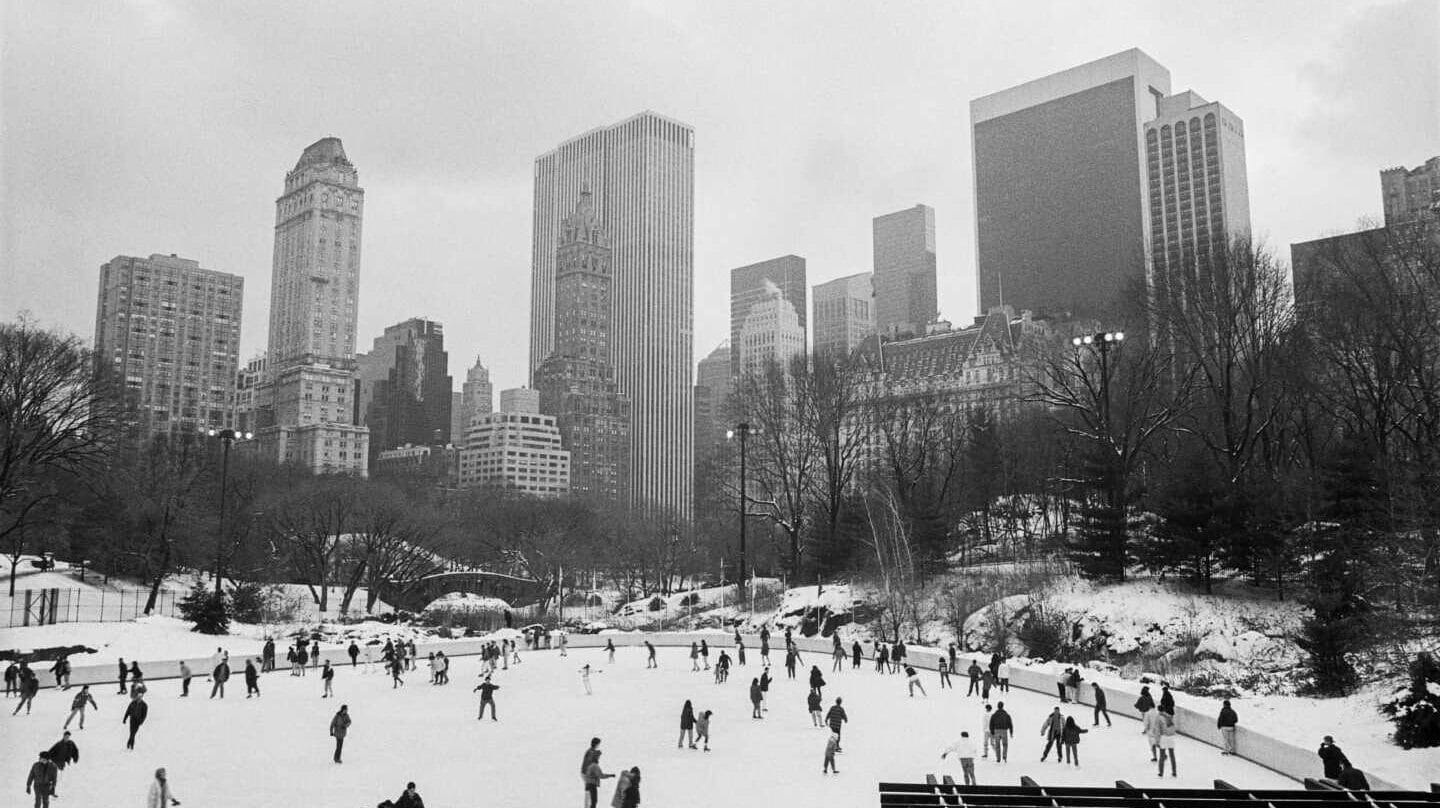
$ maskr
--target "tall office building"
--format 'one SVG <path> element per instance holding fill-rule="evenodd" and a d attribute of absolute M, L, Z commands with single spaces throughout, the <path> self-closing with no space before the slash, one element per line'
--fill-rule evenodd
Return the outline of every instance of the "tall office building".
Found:
<path fill-rule="evenodd" d="M 764 297 L 752 304 L 739 332 L 740 346 L 740 371 L 738 379 L 761 375 L 772 362 L 787 370 L 792 359 L 806 356 L 806 332 L 793 305 L 785 298 L 783 292 L 772 283 L 767 282 Z"/>
<path fill-rule="evenodd" d="M 585 184 L 592 190 L 596 214 L 612 245 L 612 348 L 618 392 L 632 400 L 630 490 L 633 501 L 687 518 L 692 507 L 693 409 L 691 378 L 693 314 L 694 131 L 689 126 L 645 111 L 616 124 L 591 130 L 538 157 L 535 165 L 530 352 L 531 374 L 554 351 L 556 254 L 563 220 Z"/>
<path fill-rule="evenodd" d="M 534 371 L 535 386 L 540 395 L 540 412 L 555 417 L 564 448 L 570 452 L 570 484 L 572 492 L 612 502 L 628 503 L 631 402 L 618 393 L 611 361 L 612 282 L 610 245 L 597 220 L 590 191 L 583 187 L 575 208 L 563 223 L 556 261 L 554 346 L 552 354 Z"/>
<path fill-rule="evenodd" d="M 795 311 L 802 330 L 807 326 L 807 284 L 805 259 L 792 254 L 731 270 L 730 317 L 731 374 L 737 376 L 742 373 L 740 331 L 753 305 L 767 299 L 769 295 L 767 284 L 779 289 L 783 297 Z"/>
<path fill-rule="evenodd" d="M 814 354 L 831 353 L 847 357 L 867 337 L 875 333 L 873 273 L 867 272 L 848 276 L 815 286 L 812 295 L 814 311 L 812 322 Z"/>
<path fill-rule="evenodd" d="M 729 400 L 732 390 L 731 353 L 729 340 L 724 340 L 709 354 L 697 364 L 696 380 L 694 393 L 695 407 L 695 443 L 697 459 L 703 458 L 706 451 L 722 441 L 729 426 Z"/>
<path fill-rule="evenodd" d="M 1385 169 L 1380 172 L 1385 223 L 1387 227 L 1440 216 L 1440 157 L 1433 157 L 1414 169 L 1399 167 Z"/>
<path fill-rule="evenodd" d="M 1248 235 L 1250 228 L 1243 122 L 1219 102 L 1210 102 L 1188 91 L 1160 99 L 1157 117 L 1144 124 L 1149 220 L 1150 250 L 1147 274 L 1152 294 L 1158 299 L 1187 300 L 1187 289 L 1198 283 L 1208 283 L 1218 262 L 1223 261 L 1231 239 Z"/>
<path fill-rule="evenodd" d="M 877 332 L 888 337 L 923 334 L 926 328 L 938 315 L 934 210 L 926 205 L 918 204 L 912 208 L 876 217 L 872 221 L 874 313 Z"/>
<path fill-rule="evenodd" d="M 260 354 L 250 359 L 237 373 L 235 396 L 235 411 L 234 428 L 241 433 L 254 433 L 263 419 L 265 423 L 273 423 L 273 417 L 261 413 L 262 408 L 269 406 L 274 402 L 266 402 L 259 394 L 263 391 L 268 371 L 268 359 L 262 351 Z"/>
<path fill-rule="evenodd" d="M 357 399 L 357 422 L 370 430 L 370 459 L 372 464 L 381 451 L 407 445 L 418 446 L 444 445 L 451 442 L 451 395 L 454 382 L 448 372 L 448 354 L 444 348 L 444 332 L 441 324 L 421 318 L 413 318 L 386 328 L 374 341 L 372 351 L 356 355 L 359 392 Z"/>
<path fill-rule="evenodd" d="M 469 424 L 475 415 L 492 413 L 494 406 L 493 386 L 490 380 L 488 369 L 478 355 L 475 362 L 466 372 L 466 377 L 460 393 L 455 393 L 452 399 L 452 443 L 462 446 Z"/>
<path fill-rule="evenodd" d="M 244 278 L 200 267 L 197 261 L 154 253 L 148 258 L 118 256 L 101 266 L 95 332 L 95 359 L 99 366 L 112 372 L 117 382 L 123 382 L 124 398 L 135 421 L 135 437 L 142 440 L 156 434 L 233 427 Z"/>
<path fill-rule="evenodd" d="M 976 217 L 976 248 L 981 312 L 1003 304 L 1022 310 L 1092 316 L 1115 311 L 1131 286 L 1144 277 L 1151 242 L 1146 222 L 1144 123 L 1157 117 L 1160 100 L 1170 92 L 1169 71 L 1141 51 L 1133 49 L 974 100 L 971 107 Z"/>
<path fill-rule="evenodd" d="M 284 192 L 277 200 L 273 257 L 267 379 L 257 395 L 268 399 L 273 423 L 262 424 L 257 436 L 263 452 L 283 462 L 295 463 L 316 472 L 367 473 L 369 430 L 355 423 L 355 346 L 364 191 L 358 184 L 358 171 L 348 159 L 339 138 L 326 137 L 308 146 L 285 179 Z"/>
<path fill-rule="evenodd" d="M 561 436 L 555 418 L 538 413 L 538 399 L 533 389 L 502 390 L 500 411 L 477 415 L 468 429 L 464 446 L 458 453 L 458 483 L 460 487 L 489 486 L 504 487 L 543 497 L 560 496 L 570 491 L 570 453 L 562 447 Z"/>

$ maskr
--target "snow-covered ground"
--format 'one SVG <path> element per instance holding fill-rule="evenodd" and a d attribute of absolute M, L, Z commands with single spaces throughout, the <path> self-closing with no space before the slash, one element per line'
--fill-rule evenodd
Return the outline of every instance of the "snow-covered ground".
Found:
<path fill-rule="evenodd" d="M 76 734 L 82 761 L 60 774 L 61 805 L 138 804 L 156 767 L 166 766 L 177 796 L 188 806 L 251 805 L 369 805 L 397 796 L 407 780 L 414 780 L 429 806 L 506 805 L 561 805 L 581 800 L 579 761 L 591 736 L 601 736 L 605 771 L 640 766 L 643 804 L 692 806 L 779 805 L 873 806 L 877 780 L 920 780 L 928 773 L 959 775 L 958 765 L 938 755 L 961 731 L 979 728 L 981 702 L 939 689 L 934 673 L 924 675 L 929 698 L 907 698 L 903 675 L 880 675 L 867 668 L 831 674 L 826 659 L 807 654 L 805 662 L 826 670 L 825 702 L 842 696 L 850 715 L 837 775 L 820 774 L 826 732 L 810 726 L 804 680 L 776 680 L 765 720 L 750 719 L 747 686 L 758 667 L 736 668 L 728 684 L 716 685 L 710 672 L 692 673 L 684 648 L 660 648 L 658 670 L 645 670 L 643 649 L 622 648 L 611 666 L 600 650 L 525 653 L 522 664 L 496 674 L 499 722 L 475 719 L 477 659 L 455 659 L 449 687 L 431 687 L 424 671 L 414 671 L 397 691 L 384 676 L 340 668 L 333 701 L 321 699 L 319 677 L 292 678 L 285 670 L 263 676 L 261 700 L 245 700 L 242 677 L 232 678 L 226 700 L 207 700 L 209 685 L 198 680 L 184 701 L 174 679 L 151 683 L 150 714 L 133 751 L 124 750 L 123 701 L 103 687 L 94 688 L 100 708 Z M 1017 732 L 1007 765 L 977 761 L 980 782 L 1016 784 L 1022 774 L 1047 784 L 1112 784 L 1115 779 L 1157 782 L 1138 724 L 1122 718 L 1083 737 L 1080 768 L 1039 762 L 1041 721 L 1055 700 L 1014 690 L 1004 698 L 1016 718 Z M 36 753 L 58 740 L 71 694 L 46 689 L 31 716 L 0 715 L 4 748 L 0 781 L 17 788 Z M 1216 776 L 1249 787 L 1293 787 L 1293 781 L 1184 738 L 1178 747 L 1181 776 L 1165 784 L 1207 788 Z M 687 698 L 700 710 L 713 710 L 711 753 L 674 748 L 680 707 Z M 342 765 L 332 764 L 328 724 L 339 703 L 348 704 L 353 720 Z M 594 696 L 585 696 L 576 670 L 587 662 L 595 667 Z"/>

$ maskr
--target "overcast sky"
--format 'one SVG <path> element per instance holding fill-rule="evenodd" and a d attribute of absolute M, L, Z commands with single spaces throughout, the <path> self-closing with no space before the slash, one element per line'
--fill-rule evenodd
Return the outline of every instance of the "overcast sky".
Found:
<path fill-rule="evenodd" d="M 923 201 L 936 209 L 940 309 L 958 323 L 975 314 L 973 199 L 968 104 L 975 97 L 1135 46 L 1170 69 L 1172 85 L 1224 103 L 1245 120 L 1253 227 L 1288 256 L 1288 243 L 1344 230 L 1381 213 L 1378 169 L 1419 163 L 1440 152 L 1440 7 L 1435 0 L 1317 3 L 1312 0 L 1154 2 L 597 2 L 68 2 L 4 0 L 0 37 L 0 195 L 0 319 L 28 309 L 41 321 L 93 338 L 98 266 L 117 254 L 175 253 L 246 278 L 242 361 L 265 347 L 275 198 L 303 148 L 323 135 L 340 136 L 366 190 L 358 343 L 365 350 L 386 325 L 417 315 L 443 322 L 456 386 L 477 353 L 491 368 L 497 389 L 525 382 L 533 159 L 572 135 L 650 108 L 696 128 L 695 352 L 701 358 L 728 334 L 728 270 L 789 252 L 807 257 L 811 284 L 871 268 L 870 218 Z"/>

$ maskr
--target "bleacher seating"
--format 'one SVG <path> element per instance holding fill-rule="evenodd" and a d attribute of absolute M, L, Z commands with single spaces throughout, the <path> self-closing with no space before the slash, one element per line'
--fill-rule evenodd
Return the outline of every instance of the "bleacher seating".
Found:
<path fill-rule="evenodd" d="M 922 783 L 879 783 L 880 805 L 884 808 L 1122 808 L 1238 808 L 1237 802 L 1252 804 L 1257 808 L 1341 808 L 1341 803 L 1357 803 L 1356 808 L 1440 808 L 1440 786 L 1432 785 L 1431 791 L 1347 791 L 1330 780 L 1307 780 L 1304 789 L 1242 789 L 1216 779 L 1214 789 L 1164 788 L 1135 787 L 1118 780 L 1115 787 L 1042 786 L 1029 777 L 1022 777 L 1020 786 L 957 786 L 951 777 L 938 778 L 932 774 Z"/>

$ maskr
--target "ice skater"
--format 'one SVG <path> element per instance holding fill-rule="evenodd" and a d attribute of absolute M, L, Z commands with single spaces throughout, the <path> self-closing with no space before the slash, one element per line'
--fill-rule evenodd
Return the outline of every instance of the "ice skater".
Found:
<path fill-rule="evenodd" d="M 129 674 L 129 669 L 123 658 L 120 656 L 118 666 L 118 683 L 119 687 L 117 695 L 124 695 L 128 694 L 127 682 Z"/>
<path fill-rule="evenodd" d="M 174 797 L 167 775 L 166 769 L 162 767 L 156 770 L 154 778 L 151 782 L 147 797 L 146 808 L 169 808 L 180 805 L 181 801 Z"/>
<path fill-rule="evenodd" d="M 67 691 L 69 687 L 70 669 L 70 664 L 66 655 L 62 654 L 52 666 L 50 670 L 55 680 L 55 686 Z"/>
<path fill-rule="evenodd" d="M 591 679 L 592 671 L 590 664 L 586 664 L 579 670 L 584 689 L 587 696 L 593 695 Z"/>
<path fill-rule="evenodd" d="M 696 716 L 695 724 L 696 734 L 696 740 L 703 744 L 703 751 L 707 752 L 710 751 L 709 743 L 710 737 L 710 725 L 713 711 L 705 710 Z"/>
<path fill-rule="evenodd" d="M 677 748 L 683 748 L 687 742 L 690 749 L 696 748 L 694 733 L 695 721 L 695 715 L 691 700 L 686 700 L 682 708 L 680 719 L 680 733 L 677 743 Z"/>
<path fill-rule="evenodd" d="M 598 794 L 598 789 L 603 779 L 615 778 L 614 774 L 604 773 L 600 766 L 601 750 L 592 747 L 592 752 L 587 754 L 589 761 L 584 770 L 583 775 L 585 790 L 585 808 L 597 808 Z"/>
<path fill-rule="evenodd" d="M 1066 719 L 1061 713 L 1058 706 L 1053 709 L 1051 714 L 1047 716 L 1042 725 L 1040 732 L 1042 737 L 1046 738 L 1046 744 L 1040 760 L 1044 763 L 1053 745 L 1057 757 L 1057 761 L 1063 764 L 1062 755 L 1062 737 Z"/>
<path fill-rule="evenodd" d="M 809 675 L 809 685 L 812 692 L 823 695 L 822 691 L 826 683 L 818 666 L 813 666 Z"/>
<path fill-rule="evenodd" d="M 1166 760 L 1169 760 L 1172 777 L 1177 777 L 1176 764 L 1176 740 L 1177 730 L 1173 714 L 1160 710 L 1156 710 L 1160 715 L 1160 730 L 1158 744 L 1158 776 L 1163 778 Z"/>
<path fill-rule="evenodd" d="M 51 798 L 54 794 L 55 788 L 58 781 L 58 769 L 51 759 L 48 751 L 41 751 L 36 762 L 32 764 L 26 783 L 26 794 L 34 794 L 34 808 L 49 808 Z"/>
<path fill-rule="evenodd" d="M 492 721 L 498 721 L 496 714 L 496 707 L 494 699 L 494 691 L 500 689 L 498 685 L 494 685 L 490 680 L 490 676 L 486 675 L 480 684 L 476 686 L 472 692 L 479 691 L 481 696 L 477 720 L 483 720 L 486 707 L 488 705 L 491 713 Z"/>
<path fill-rule="evenodd" d="M 136 735 L 148 716 L 148 706 L 141 695 L 134 695 L 131 699 L 122 718 L 122 723 L 129 724 L 129 733 L 126 745 L 126 749 L 133 750 Z"/>
<path fill-rule="evenodd" d="M 1014 733 L 1013 719 L 1005 709 L 1005 702 L 998 702 L 994 714 L 990 719 L 989 724 L 996 762 L 1008 762 L 1008 748 Z"/>
<path fill-rule="evenodd" d="M 1238 722 L 1238 717 L 1229 700 L 1223 700 L 1221 709 L 1217 718 L 1217 727 L 1222 737 L 1222 756 L 1228 756 L 1237 754 L 1236 737 L 1236 729 Z"/>
<path fill-rule="evenodd" d="M 78 717 L 80 729 L 84 730 L 86 709 L 90 707 L 98 710 L 98 706 L 93 698 L 88 685 L 82 685 L 81 690 L 72 698 L 71 709 L 62 729 L 68 729 L 71 721 Z"/>
<path fill-rule="evenodd" d="M 699 648 L 697 643 L 692 641 L 690 652 L 690 656 L 692 663 L 692 672 L 696 672 L 700 670 L 699 663 Z"/>
<path fill-rule="evenodd" d="M 230 674 L 230 670 L 227 661 L 223 659 L 214 666 L 212 673 L 212 691 L 209 698 L 214 699 L 218 693 L 219 697 L 223 700 L 224 694 L 225 684 Z"/>
<path fill-rule="evenodd" d="M 347 648 L 347 652 L 352 664 L 352 669 L 356 667 L 360 650 L 356 642 L 353 639 Z"/>
<path fill-rule="evenodd" d="M 964 785 L 972 786 L 977 784 L 975 776 L 975 759 L 976 743 L 967 732 L 962 731 L 959 739 L 943 750 L 941 756 L 942 760 L 946 759 L 948 755 L 954 753 L 961 765 L 963 775 Z"/>
<path fill-rule="evenodd" d="M 844 751 L 840 748 L 840 737 L 843 724 L 848 722 L 848 716 L 842 705 L 843 700 L 837 697 L 834 704 L 827 713 L 826 717 L 826 721 L 832 732 L 836 737 L 836 752 Z"/>
<path fill-rule="evenodd" d="M 646 640 L 644 644 L 647 650 L 647 659 L 646 668 L 658 668 L 656 657 L 656 650 L 654 646 L 650 641 Z"/>
<path fill-rule="evenodd" d="M 54 762 L 59 770 L 63 770 L 69 763 L 78 763 L 79 757 L 78 747 L 71 738 L 71 734 L 68 730 L 63 732 L 62 739 L 56 742 L 49 750 L 50 759 Z"/>
<path fill-rule="evenodd" d="M 188 697 L 191 681 L 193 677 L 193 672 L 186 661 L 181 660 L 179 664 L 180 673 L 182 681 L 182 690 L 181 697 Z"/>
<path fill-rule="evenodd" d="M 812 726 L 823 729 L 824 725 L 822 718 L 822 699 L 820 694 L 814 690 L 811 690 L 807 697 L 807 708 L 812 719 Z"/>
<path fill-rule="evenodd" d="M 762 712 L 768 711 L 768 692 L 773 681 L 769 673 L 769 668 L 767 665 L 763 670 L 759 680 L 761 693 L 761 702 Z"/>
<path fill-rule="evenodd" d="M 1062 743 L 1064 755 L 1064 761 L 1079 767 L 1078 746 L 1080 742 L 1080 735 L 1088 732 L 1088 730 L 1080 727 L 1073 717 L 1067 717 L 1062 732 Z"/>
<path fill-rule="evenodd" d="M 710 670 L 708 642 L 703 638 L 700 643 L 700 655 L 704 671 L 705 670 Z"/>
<path fill-rule="evenodd" d="M 259 673 L 252 660 L 247 659 L 244 674 L 247 691 L 246 699 L 260 696 L 259 679 Z"/>
<path fill-rule="evenodd" d="M 336 740 L 333 755 L 333 763 L 342 763 L 342 753 L 345 738 L 352 723 L 352 719 L 348 711 L 348 705 L 343 705 L 333 717 L 329 727 L 330 735 Z"/>
<path fill-rule="evenodd" d="M 907 687 L 909 697 L 913 697 L 914 693 L 918 689 L 922 695 L 928 698 L 928 694 L 925 690 L 917 672 L 915 668 L 909 664 L 905 664 L 904 668 L 907 678 Z"/>
<path fill-rule="evenodd" d="M 853 642 L 851 651 L 852 655 L 852 670 L 856 670 L 861 668 L 863 656 L 863 650 L 860 642 L 857 640 Z"/>
<path fill-rule="evenodd" d="M 754 678 L 749 689 L 749 694 L 752 705 L 752 719 L 763 719 L 762 710 L 762 692 L 759 678 Z"/>
<path fill-rule="evenodd" d="M 1108 713 L 1106 692 L 1096 682 L 1092 682 L 1092 690 L 1094 705 L 1094 712 L 1093 727 L 1098 727 L 1101 716 L 1105 718 L 1107 728 L 1113 725 Z"/>
<path fill-rule="evenodd" d="M 404 670 L 404 663 L 403 658 L 400 654 L 396 654 L 393 658 L 389 665 L 392 681 L 392 690 L 405 684 L 401 675 Z"/>
<path fill-rule="evenodd" d="M 941 689 L 949 688 L 953 689 L 953 684 L 951 683 L 950 668 L 949 661 L 942 655 L 938 660 L 937 665 L 937 670 L 939 674 Z"/>
<path fill-rule="evenodd" d="M 996 675 L 998 680 L 1000 692 L 1004 692 L 1008 693 L 1010 690 L 1010 675 L 1011 669 L 1008 661 L 1001 660 L 997 667 Z"/>
<path fill-rule="evenodd" d="M 3 676 L 5 697 L 9 698 L 16 693 L 17 689 L 18 675 L 19 667 L 13 659 L 5 669 Z"/>
<path fill-rule="evenodd" d="M 23 706 L 26 716 L 30 714 L 34 699 L 39 690 L 39 680 L 35 673 L 26 666 L 22 665 L 20 672 L 20 700 L 11 715 L 17 715 Z"/>
<path fill-rule="evenodd" d="M 607 662 L 613 665 L 615 661 L 615 654 L 616 650 L 612 640 L 607 638 L 606 644 Z"/>
<path fill-rule="evenodd" d="M 829 736 L 826 743 L 822 768 L 822 774 L 831 773 L 838 773 L 835 756 L 839 749 L 839 744 L 840 736 L 832 732 Z"/>
<path fill-rule="evenodd" d="M 335 673 L 333 668 L 329 660 L 325 660 L 321 675 L 323 686 L 322 698 L 326 698 L 333 697 L 333 681 Z"/>

